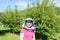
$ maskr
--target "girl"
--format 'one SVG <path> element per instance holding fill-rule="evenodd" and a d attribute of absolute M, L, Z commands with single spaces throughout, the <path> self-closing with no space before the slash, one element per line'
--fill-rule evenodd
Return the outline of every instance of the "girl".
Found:
<path fill-rule="evenodd" d="M 20 40 L 35 40 L 35 27 L 33 19 L 29 18 L 25 19 L 20 33 Z"/>

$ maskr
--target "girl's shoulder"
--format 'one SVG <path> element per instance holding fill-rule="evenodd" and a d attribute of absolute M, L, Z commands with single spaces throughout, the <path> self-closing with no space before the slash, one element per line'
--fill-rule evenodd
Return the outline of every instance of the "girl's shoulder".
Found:
<path fill-rule="evenodd" d="M 21 30 L 21 33 L 24 33 L 25 31 L 25 29 L 23 27 Z"/>
<path fill-rule="evenodd" d="M 24 30 L 24 28 L 20 29 L 23 30 Z"/>
<path fill-rule="evenodd" d="M 31 31 L 35 33 L 35 30 L 34 29 Z"/>

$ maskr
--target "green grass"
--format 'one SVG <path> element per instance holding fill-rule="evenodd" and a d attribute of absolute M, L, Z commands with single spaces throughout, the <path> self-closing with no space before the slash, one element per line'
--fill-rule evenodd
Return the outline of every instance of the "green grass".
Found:
<path fill-rule="evenodd" d="M 19 35 L 11 33 L 6 33 L 5 35 L 1 35 L 0 38 L 0 40 L 19 40 L 20 39 Z"/>
<path fill-rule="evenodd" d="M 9 30 L 11 28 L 5 27 L 1 27 L 0 25 L 0 30 Z"/>
<path fill-rule="evenodd" d="M 1 27 L 0 25 L 0 40 L 19 40 L 20 39 L 20 35 L 19 35 L 12 33 L 9 32 L 9 28 L 5 27 Z"/>

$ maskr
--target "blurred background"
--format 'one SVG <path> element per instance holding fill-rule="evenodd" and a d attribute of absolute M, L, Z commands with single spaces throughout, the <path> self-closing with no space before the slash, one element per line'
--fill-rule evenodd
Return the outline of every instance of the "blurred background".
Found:
<path fill-rule="evenodd" d="M 0 0 L 0 40 L 20 40 L 20 31 L 22 27 L 22 23 L 24 19 L 29 17 L 34 19 L 36 23 L 36 29 L 35 33 L 36 37 L 35 36 L 36 40 L 60 40 L 60 0 Z"/>

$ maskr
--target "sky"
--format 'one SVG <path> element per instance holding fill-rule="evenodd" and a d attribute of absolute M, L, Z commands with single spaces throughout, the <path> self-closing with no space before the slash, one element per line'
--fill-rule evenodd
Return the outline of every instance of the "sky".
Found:
<path fill-rule="evenodd" d="M 0 11 L 5 11 L 3 10 L 7 9 L 8 6 L 10 6 L 13 10 L 16 4 L 17 5 L 19 10 L 23 10 L 27 8 L 27 6 L 28 0 L 0 0 Z M 60 7 L 60 0 L 55 0 L 57 8 L 58 7 Z M 29 0 L 30 5 L 32 1 L 33 0 Z M 36 2 L 36 0 L 33 1 Z"/>

